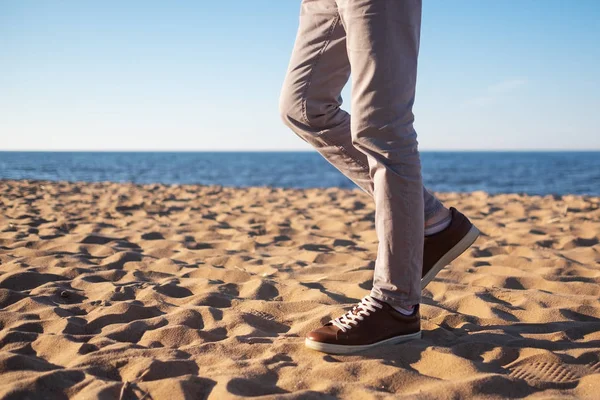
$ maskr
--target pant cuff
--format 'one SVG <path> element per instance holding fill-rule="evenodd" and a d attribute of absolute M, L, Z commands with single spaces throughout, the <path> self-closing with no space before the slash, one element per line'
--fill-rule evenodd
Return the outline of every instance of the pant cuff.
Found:
<path fill-rule="evenodd" d="M 379 291 L 373 288 L 370 294 L 370 296 L 376 299 L 384 302 L 394 307 L 409 308 L 416 305 L 420 304 L 421 299 L 420 296 L 416 298 L 410 298 L 394 297 L 387 295 L 385 295 Z"/>

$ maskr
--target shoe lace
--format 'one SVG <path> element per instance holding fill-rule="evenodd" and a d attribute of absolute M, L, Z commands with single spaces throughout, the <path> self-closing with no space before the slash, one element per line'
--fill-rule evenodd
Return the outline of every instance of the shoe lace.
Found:
<path fill-rule="evenodd" d="M 358 325 L 358 321 L 361 321 L 372 312 L 374 312 L 384 307 L 382 305 L 370 296 L 365 296 L 358 305 L 354 306 L 352 309 L 342 316 L 332 320 L 330 322 L 344 332 L 350 329 L 354 326 Z"/>

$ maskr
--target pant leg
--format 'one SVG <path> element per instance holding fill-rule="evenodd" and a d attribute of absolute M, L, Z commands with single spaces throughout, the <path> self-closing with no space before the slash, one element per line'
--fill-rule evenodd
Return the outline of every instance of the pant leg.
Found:
<path fill-rule="evenodd" d="M 365 156 L 352 145 L 350 133 L 350 115 L 340 108 L 342 103 L 341 92 L 350 77 L 350 65 L 347 57 L 345 32 L 341 24 L 335 0 L 302 0 L 298 32 L 280 99 L 280 111 L 285 124 L 299 136 L 314 147 L 322 156 L 367 193 L 372 194 L 372 183 L 368 174 Z"/>
<path fill-rule="evenodd" d="M 366 155 L 353 146 L 350 131 L 350 115 L 340 108 L 342 104 L 341 92 L 350 77 L 350 67 L 346 46 L 346 33 L 342 24 L 335 0 L 302 0 L 299 28 L 280 99 L 280 112 L 285 123 L 289 127 L 300 137 L 312 145 L 328 161 L 369 195 L 373 196 L 373 183 L 371 179 Z M 434 214 L 443 206 L 427 189 L 423 188 L 425 220 Z"/>
<path fill-rule="evenodd" d="M 352 71 L 352 108 L 351 133 L 353 145 L 366 155 L 373 187 L 373 195 L 376 207 L 375 222 L 379 245 L 371 296 L 392 304 L 402 306 L 419 304 L 421 289 L 420 283 L 423 255 L 424 215 L 424 201 L 420 159 L 412 109 L 415 97 L 421 16 L 421 0 L 336 0 L 340 16 L 346 32 L 347 51 Z"/>

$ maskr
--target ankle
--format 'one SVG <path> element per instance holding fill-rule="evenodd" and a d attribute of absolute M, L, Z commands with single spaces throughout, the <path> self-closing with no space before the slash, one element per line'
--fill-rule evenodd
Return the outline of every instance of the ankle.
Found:
<path fill-rule="evenodd" d="M 413 306 L 392 306 L 392 308 L 402 314 L 408 316 L 413 315 L 415 311 L 416 306 L 412 305 Z"/>
<path fill-rule="evenodd" d="M 452 216 L 450 210 L 444 207 L 443 207 L 425 222 L 424 232 L 425 236 L 433 235 L 434 234 L 440 232 L 445 229 L 450 225 L 452 220 Z"/>
<path fill-rule="evenodd" d="M 445 219 L 449 216 L 451 215 L 451 213 L 449 209 L 443 206 L 427 219 L 426 219 L 424 224 L 425 228 L 429 227 Z"/>

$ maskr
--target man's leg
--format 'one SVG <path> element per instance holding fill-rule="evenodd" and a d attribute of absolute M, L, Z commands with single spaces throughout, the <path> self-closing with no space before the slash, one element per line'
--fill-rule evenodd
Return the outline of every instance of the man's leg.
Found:
<path fill-rule="evenodd" d="M 469 225 L 453 208 L 452 225 L 435 235 L 424 238 L 424 214 L 447 210 L 422 187 L 419 155 L 411 110 L 414 97 L 420 16 L 420 3 L 401 0 L 304 0 L 297 39 L 282 95 L 280 107 L 284 121 L 297 134 L 315 147 L 329 161 L 374 198 L 376 206 L 376 230 L 380 241 L 372 295 L 364 298 L 351 310 L 307 334 L 305 343 L 307 347 L 324 352 L 346 354 L 421 337 L 419 308 L 421 267 L 423 262 L 424 282 L 431 280 L 440 269 L 458 255 L 466 243 L 462 238 Z M 340 93 L 350 74 L 350 64 L 354 75 L 353 108 L 356 113 L 352 118 L 340 108 L 341 102 Z M 403 312 L 415 305 L 416 309 L 411 314 Z M 429 257 L 423 259 L 424 245 Z"/>
<path fill-rule="evenodd" d="M 346 33 L 342 24 L 335 0 L 303 0 L 301 7 L 300 22 L 297 37 L 280 99 L 280 109 L 284 122 L 300 137 L 315 147 L 321 155 L 368 194 L 373 196 L 373 182 L 370 175 L 367 156 L 353 145 L 350 130 L 350 115 L 340 108 L 342 103 L 341 92 L 350 75 L 350 67 L 346 46 Z M 447 211 L 442 205 L 427 189 L 423 187 L 424 209 L 424 220 L 435 224 Z"/>
<path fill-rule="evenodd" d="M 352 111 L 351 132 L 353 145 L 367 156 L 370 176 L 373 183 L 373 195 L 376 207 L 375 222 L 379 243 L 373 287 L 371 296 L 394 306 L 409 309 L 418 304 L 421 298 L 421 274 L 423 258 L 424 232 L 424 202 L 420 160 L 412 110 L 415 97 L 421 16 L 421 0 L 337 0 L 338 8 L 346 33 L 347 50 L 352 72 Z"/>

